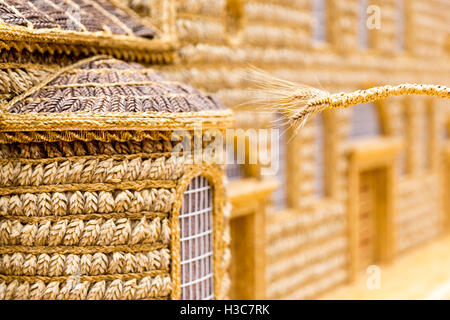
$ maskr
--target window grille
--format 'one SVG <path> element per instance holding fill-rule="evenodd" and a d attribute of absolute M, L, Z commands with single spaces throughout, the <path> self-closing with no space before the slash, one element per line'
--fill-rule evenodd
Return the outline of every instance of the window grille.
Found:
<path fill-rule="evenodd" d="M 352 111 L 351 128 L 350 139 L 357 139 L 377 136 L 381 134 L 381 130 L 378 111 L 374 103 L 368 103 L 355 106 Z"/>
<path fill-rule="evenodd" d="M 181 281 L 181 300 L 209 300 L 214 298 L 213 267 L 213 235 L 212 190 L 210 184 L 206 178 L 199 176 L 192 180 L 187 190 L 185 191 L 182 205 L 179 217 L 180 227 Z"/>
<path fill-rule="evenodd" d="M 316 21 L 316 23 L 314 27 L 314 31 L 313 36 L 315 41 L 318 42 L 325 42 L 327 37 L 326 30 L 327 17 L 326 12 L 326 1 L 328 0 L 314 0 L 313 5 L 313 13 L 315 17 Z"/>
<path fill-rule="evenodd" d="M 273 196 L 273 204 L 276 209 L 284 209 L 287 205 L 287 189 L 286 166 L 286 145 L 287 141 L 286 137 L 287 133 L 286 127 L 283 123 L 284 120 L 280 114 L 277 114 L 275 120 L 276 125 L 275 129 L 279 129 L 279 140 L 274 142 L 278 144 L 278 155 L 274 155 L 278 165 L 278 170 L 275 176 L 277 178 L 280 185 L 277 190 L 274 191 Z"/>
<path fill-rule="evenodd" d="M 316 157 L 315 161 L 316 165 L 316 171 L 315 175 L 316 179 L 316 195 L 319 197 L 325 197 L 325 137 L 323 117 L 320 113 L 315 116 L 316 126 L 316 134 L 315 145 Z"/>

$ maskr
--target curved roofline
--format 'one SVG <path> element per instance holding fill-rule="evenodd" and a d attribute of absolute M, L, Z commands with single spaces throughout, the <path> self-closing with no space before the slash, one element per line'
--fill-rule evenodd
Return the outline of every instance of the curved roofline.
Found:
<path fill-rule="evenodd" d="M 99 31 L 89 33 L 56 29 L 35 29 L 31 30 L 26 27 L 0 23 L 0 50 L 9 50 L 13 48 L 19 51 L 26 50 L 33 52 L 37 51 L 43 53 L 47 52 L 51 54 L 56 52 L 60 53 L 80 55 L 81 54 L 105 54 L 124 59 L 129 60 L 143 61 L 149 63 L 168 63 L 173 61 L 178 44 L 176 40 L 168 37 L 157 39 L 148 39 L 141 37 L 126 35 L 117 35 Z"/>
<path fill-rule="evenodd" d="M 53 80 L 66 72 L 84 64 L 110 57 L 106 56 L 96 56 L 81 60 L 71 65 L 62 68 L 53 73 L 48 76 L 38 84 L 14 98 L 6 104 L 0 107 L 0 132 L 37 131 L 57 131 L 80 130 L 163 130 L 194 129 L 200 126 L 204 129 L 215 128 L 221 129 L 229 127 L 233 123 L 232 111 L 229 109 L 217 110 L 207 110 L 192 112 L 170 112 L 160 111 L 138 112 L 98 112 L 88 111 L 66 112 L 55 113 L 53 112 L 37 112 L 15 113 L 9 112 L 10 108 L 19 101 L 25 100 L 31 95 L 44 87 Z"/>

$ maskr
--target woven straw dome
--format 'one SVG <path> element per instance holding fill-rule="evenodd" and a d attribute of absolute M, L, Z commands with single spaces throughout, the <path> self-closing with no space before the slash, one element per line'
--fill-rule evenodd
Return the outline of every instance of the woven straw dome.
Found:
<path fill-rule="evenodd" d="M 225 108 L 222 104 L 210 96 L 204 95 L 190 85 L 168 80 L 160 73 L 136 63 L 128 63 L 106 57 L 93 61 L 85 62 L 56 74 L 40 85 L 37 90 L 31 89 L 32 93 L 23 95 L 7 110 L 12 113 L 37 112 L 49 112 L 53 113 L 68 112 L 195 112 L 210 110 L 220 110 Z"/>
<path fill-rule="evenodd" d="M 0 131 L 61 130 L 160 130 L 189 129 L 199 124 L 211 127 L 224 127 L 230 124 L 232 113 L 213 97 L 202 93 L 190 85 L 169 80 L 159 72 L 136 63 L 126 62 L 107 56 L 96 56 L 59 69 L 43 80 L 10 100 L 1 107 Z"/>

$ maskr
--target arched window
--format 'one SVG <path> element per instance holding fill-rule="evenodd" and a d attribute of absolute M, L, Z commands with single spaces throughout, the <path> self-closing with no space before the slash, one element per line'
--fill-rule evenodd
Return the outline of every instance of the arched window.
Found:
<path fill-rule="evenodd" d="M 316 127 L 315 142 L 315 153 L 316 157 L 315 162 L 316 166 L 315 175 L 316 181 L 315 185 L 316 195 L 319 197 L 325 197 L 325 141 L 324 122 L 323 117 L 320 113 L 315 116 Z"/>
<path fill-rule="evenodd" d="M 352 111 L 350 139 L 357 139 L 373 137 L 377 136 L 381 134 L 381 128 L 379 116 L 379 113 L 374 103 L 368 103 L 355 106 Z"/>
<path fill-rule="evenodd" d="M 397 47 L 400 50 L 404 50 L 405 48 L 405 4 L 404 0 L 396 0 L 396 7 L 397 15 L 396 19 Z"/>
<path fill-rule="evenodd" d="M 327 11 L 326 4 L 327 0 L 313 0 L 313 13 L 315 18 L 315 22 L 313 30 L 313 38 L 315 42 L 325 42 L 327 39 Z"/>
<path fill-rule="evenodd" d="M 181 280 L 181 300 L 208 300 L 214 298 L 213 267 L 213 195 L 211 186 L 207 179 L 199 175 L 191 181 L 184 195 L 179 217 L 180 229 Z"/>
<path fill-rule="evenodd" d="M 359 43 L 361 48 L 365 49 L 369 48 L 369 31 L 367 27 L 367 16 L 368 0 L 359 0 L 359 34 L 358 32 L 359 38 Z"/>

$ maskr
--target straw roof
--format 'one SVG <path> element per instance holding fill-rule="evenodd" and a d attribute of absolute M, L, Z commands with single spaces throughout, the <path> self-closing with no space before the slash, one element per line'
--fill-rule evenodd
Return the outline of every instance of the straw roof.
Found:
<path fill-rule="evenodd" d="M 59 0 L 0 0 L 0 49 L 12 49 L 54 53 L 55 52 L 77 54 L 107 54 L 123 58 L 159 62 L 171 60 L 172 56 L 168 53 L 174 50 L 174 44 L 173 40 L 165 38 L 160 34 L 148 19 L 143 19 L 131 10 L 116 3 L 108 0 L 73 0 L 69 1 Z"/>
<path fill-rule="evenodd" d="M 104 55 L 83 60 L 70 66 L 62 68 L 25 92 L 17 96 L 2 107 L 2 130 L 50 130 L 67 128 L 72 129 L 134 129 L 190 128 L 197 123 L 209 123 L 215 126 L 222 126 L 229 120 L 230 112 L 219 102 L 209 95 L 205 95 L 189 85 L 166 79 L 161 73 L 136 63 L 127 63 Z"/>

